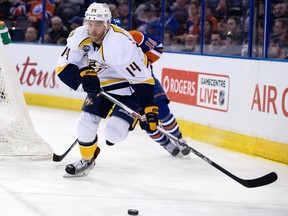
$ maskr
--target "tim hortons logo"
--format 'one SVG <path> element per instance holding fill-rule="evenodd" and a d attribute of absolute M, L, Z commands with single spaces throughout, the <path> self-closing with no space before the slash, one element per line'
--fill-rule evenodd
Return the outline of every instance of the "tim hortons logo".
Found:
<path fill-rule="evenodd" d="M 28 56 L 26 60 L 21 66 L 21 64 L 17 64 L 16 69 L 20 76 L 20 82 L 22 85 L 25 84 L 29 86 L 37 85 L 38 86 L 46 88 L 55 88 L 56 84 L 56 76 L 55 69 L 52 73 L 46 72 L 42 71 L 44 70 L 39 70 L 37 66 L 38 65 L 36 62 L 32 62 Z"/>

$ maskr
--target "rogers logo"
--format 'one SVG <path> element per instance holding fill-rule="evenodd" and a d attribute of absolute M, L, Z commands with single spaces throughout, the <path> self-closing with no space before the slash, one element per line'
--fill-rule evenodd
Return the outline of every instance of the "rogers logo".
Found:
<path fill-rule="evenodd" d="M 26 61 L 21 65 L 24 67 L 19 67 L 19 64 L 17 64 L 16 69 L 20 76 L 20 82 L 22 85 L 25 84 L 29 86 L 38 85 L 36 86 L 41 86 L 45 88 L 51 88 L 51 89 L 55 88 L 56 84 L 56 74 L 55 69 L 52 73 L 46 72 L 41 71 L 43 70 L 37 70 L 37 65 L 39 65 L 35 62 L 31 62 L 29 57 L 27 57 Z"/>
<path fill-rule="evenodd" d="M 164 90 L 168 96 L 172 101 L 190 105 L 219 111 L 226 112 L 228 111 L 229 101 L 230 84 L 229 77 L 225 75 L 209 74 L 190 71 L 178 70 L 173 69 L 163 68 L 162 75 L 162 85 Z"/>
<path fill-rule="evenodd" d="M 171 79 L 167 76 L 165 76 L 163 80 L 163 87 L 165 92 L 167 93 L 168 91 L 170 92 L 177 93 L 185 95 L 195 96 L 196 95 L 196 91 L 195 87 L 196 83 L 188 80 L 178 79 L 171 78 Z"/>

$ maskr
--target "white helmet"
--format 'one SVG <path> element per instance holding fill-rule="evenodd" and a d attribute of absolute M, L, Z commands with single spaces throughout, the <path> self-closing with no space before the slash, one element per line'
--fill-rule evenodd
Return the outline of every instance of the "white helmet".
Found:
<path fill-rule="evenodd" d="M 111 12 L 108 5 L 105 3 L 98 3 L 94 2 L 88 7 L 85 13 L 85 20 L 98 21 L 105 21 L 105 23 L 106 25 L 108 20 L 110 23 L 111 17 Z"/>

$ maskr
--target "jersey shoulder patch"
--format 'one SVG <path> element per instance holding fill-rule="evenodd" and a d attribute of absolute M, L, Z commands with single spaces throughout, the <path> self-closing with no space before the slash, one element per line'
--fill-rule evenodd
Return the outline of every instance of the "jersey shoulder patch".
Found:
<path fill-rule="evenodd" d="M 86 45 L 91 44 L 91 41 L 88 34 L 87 29 L 83 26 L 82 26 L 70 32 L 69 36 L 67 39 L 67 46 L 71 49 L 75 50 L 82 49 L 88 46 L 83 46 Z"/>

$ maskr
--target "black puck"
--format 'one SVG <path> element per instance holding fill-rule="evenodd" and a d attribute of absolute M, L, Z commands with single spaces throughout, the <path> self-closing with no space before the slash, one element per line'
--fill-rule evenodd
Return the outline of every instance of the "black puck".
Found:
<path fill-rule="evenodd" d="M 139 213 L 139 211 L 135 209 L 128 209 L 128 214 L 131 215 L 138 215 Z"/>

